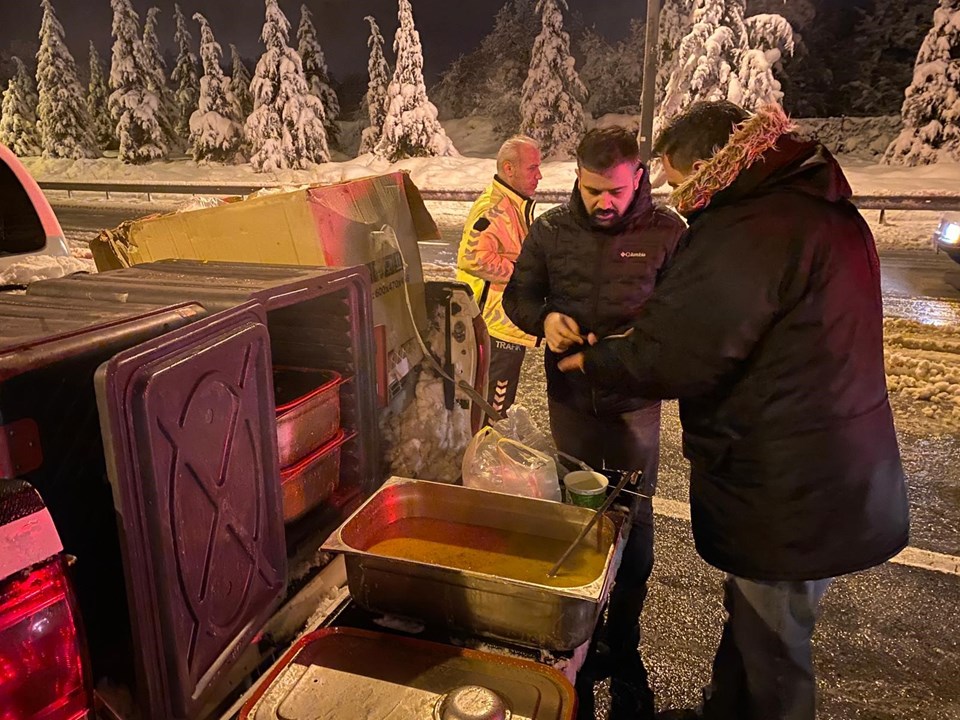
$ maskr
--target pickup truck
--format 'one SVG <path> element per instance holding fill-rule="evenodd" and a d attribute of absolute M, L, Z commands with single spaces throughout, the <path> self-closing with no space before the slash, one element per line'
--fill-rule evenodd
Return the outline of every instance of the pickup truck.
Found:
<path fill-rule="evenodd" d="M 372 289 L 376 263 L 333 267 L 172 259 L 34 282 L 21 293 L 0 292 L 0 719 L 73 720 L 98 717 L 119 720 L 208 720 L 235 717 L 264 675 L 301 635 L 345 601 L 344 563 L 320 551 L 324 539 L 392 474 L 384 429 L 414 403 L 418 383 L 432 366 L 447 376 L 436 415 L 464 413 L 473 431 L 480 423 L 465 388 L 483 388 L 488 338 L 467 287 L 451 282 L 427 282 L 424 297 L 425 359 L 398 379 L 382 369 L 387 331 L 374 325 L 377 296 Z M 4 198 L 0 262 L 28 253 L 67 253 L 62 233 L 44 196 L 12 153 L 0 147 L 0 177 Z M 356 180 L 341 191 L 380 198 L 403 177 Z M 314 413 L 309 429 L 328 427 L 322 439 L 287 421 L 301 411 Z M 404 278 L 420 270 L 419 255 L 403 257 Z M 383 231 L 384 218 L 366 217 L 369 232 Z M 390 217 L 404 216 L 407 207 L 390 207 Z"/>

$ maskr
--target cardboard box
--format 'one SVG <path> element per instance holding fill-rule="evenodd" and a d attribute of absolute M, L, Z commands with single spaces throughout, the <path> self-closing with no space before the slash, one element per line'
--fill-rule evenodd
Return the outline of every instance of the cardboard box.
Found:
<path fill-rule="evenodd" d="M 171 258 L 340 267 L 366 265 L 372 281 L 375 334 L 378 340 L 378 392 L 384 405 L 398 393 L 423 355 L 414 330 L 425 334 L 427 326 L 423 275 L 418 240 L 439 239 L 438 231 L 418 191 L 406 173 L 400 172 L 334 184 L 231 200 L 217 207 L 146 217 L 104 232 L 90 244 L 97 266 L 102 270 Z"/>

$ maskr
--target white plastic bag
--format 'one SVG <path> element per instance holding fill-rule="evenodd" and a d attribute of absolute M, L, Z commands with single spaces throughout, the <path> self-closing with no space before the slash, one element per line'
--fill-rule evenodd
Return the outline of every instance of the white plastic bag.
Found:
<path fill-rule="evenodd" d="M 556 466 L 552 457 L 528 446 L 513 438 L 505 437 L 491 427 L 485 427 L 476 434 L 467 447 L 462 464 L 463 485 L 468 487 L 560 502 L 561 496 Z"/>

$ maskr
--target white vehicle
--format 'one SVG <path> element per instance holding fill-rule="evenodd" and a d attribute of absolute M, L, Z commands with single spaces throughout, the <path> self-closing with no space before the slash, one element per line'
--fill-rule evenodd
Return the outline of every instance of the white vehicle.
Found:
<path fill-rule="evenodd" d="M 0 145 L 0 271 L 30 255 L 70 256 L 69 250 L 57 218 L 38 185 L 14 153 L 5 146 Z"/>

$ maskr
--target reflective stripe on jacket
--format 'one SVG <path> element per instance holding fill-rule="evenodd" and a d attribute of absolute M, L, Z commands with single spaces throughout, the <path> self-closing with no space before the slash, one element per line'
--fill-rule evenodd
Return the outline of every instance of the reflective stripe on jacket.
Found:
<path fill-rule="evenodd" d="M 494 338 L 530 347 L 536 344 L 537 338 L 522 331 L 508 319 L 502 307 L 502 295 L 532 221 L 534 202 L 516 192 L 497 176 L 475 202 L 466 221 L 458 253 L 456 280 L 469 284 L 480 307 L 490 335 Z"/>

